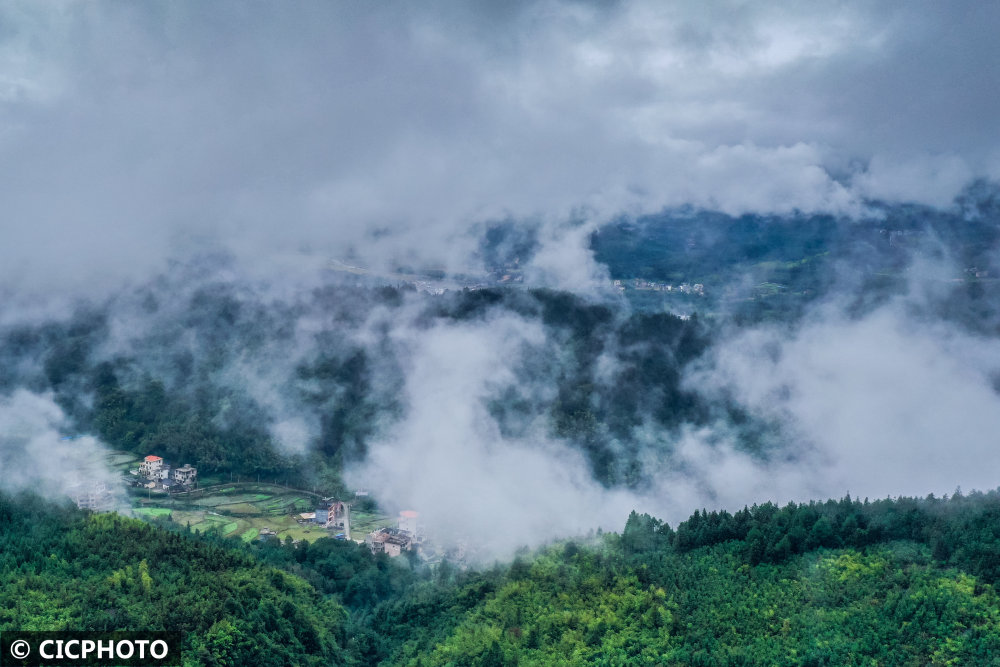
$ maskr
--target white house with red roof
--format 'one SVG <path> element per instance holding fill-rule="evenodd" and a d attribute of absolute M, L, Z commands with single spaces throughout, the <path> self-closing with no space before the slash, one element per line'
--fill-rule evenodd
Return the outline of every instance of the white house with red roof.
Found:
<path fill-rule="evenodd" d="M 161 457 L 153 455 L 148 455 L 139 466 L 139 474 L 148 479 L 159 480 L 163 464 L 163 460 Z"/>

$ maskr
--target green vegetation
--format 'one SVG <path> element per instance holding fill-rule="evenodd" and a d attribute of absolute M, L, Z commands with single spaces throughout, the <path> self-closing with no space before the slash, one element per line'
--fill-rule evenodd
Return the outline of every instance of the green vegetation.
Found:
<path fill-rule="evenodd" d="M 133 342 L 147 354 L 109 357 L 105 346 L 112 306 L 80 311 L 66 321 L 0 330 L 0 359 L 9 359 L 0 388 L 19 386 L 50 390 L 78 432 L 94 434 L 121 454 L 114 465 L 130 468 L 139 457 L 154 453 L 176 463 L 198 466 L 200 487 L 251 481 L 315 490 L 328 497 L 347 494 L 339 475 L 344 463 L 364 456 L 373 433 L 396 422 L 403 409 L 394 390 L 404 381 L 389 341 L 381 352 L 345 342 L 351 321 L 378 307 L 402 308 L 402 291 L 390 288 L 352 293 L 350 309 L 341 304 L 343 294 L 316 293 L 314 302 L 297 307 L 294 313 L 325 312 L 339 307 L 335 328 L 318 334 L 314 348 L 283 373 L 275 389 L 319 426 L 307 454 L 290 455 L 272 438 L 273 415 L 241 386 L 226 379 L 243 361 L 287 339 L 289 321 L 279 307 L 232 295 L 232 286 L 207 286 L 196 291 L 181 309 L 182 322 L 170 317 L 147 338 Z M 551 290 L 485 289 L 450 293 L 422 303 L 422 320 L 448 322 L 475 321 L 503 311 L 541 322 L 546 332 L 545 350 L 560 350 L 542 361 L 530 355 L 517 371 L 519 382 L 536 382 L 540 371 L 555 378 L 558 390 L 544 402 L 525 400 L 513 386 L 490 398 L 489 408 L 506 436 L 517 437 L 529 422 L 547 423 L 553 435 L 584 451 L 601 483 L 633 485 L 642 482 L 642 446 L 629 447 L 637 429 L 649 423 L 670 430 L 686 423 L 703 424 L 709 411 L 694 390 L 680 386 L 684 371 L 708 346 L 713 332 L 698 316 L 686 321 L 667 313 L 627 312 L 617 306 Z M 201 341 L 197 353 L 175 348 L 176 340 L 187 335 Z M 44 373 L 21 359 L 43 358 Z M 600 374 L 604 367 L 616 369 L 610 378 Z M 269 509 L 291 514 L 288 507 Z"/>
<path fill-rule="evenodd" d="M 352 537 L 355 539 L 362 539 L 364 535 L 379 528 L 395 525 L 396 519 L 377 512 L 363 511 L 352 511 Z"/>
<path fill-rule="evenodd" d="M 632 514 L 619 535 L 554 546 L 489 569 L 462 571 L 446 561 L 432 570 L 413 558 L 373 557 L 362 545 L 330 539 L 323 528 L 299 524 L 293 516 L 315 508 L 317 494 L 344 496 L 341 468 L 364 455 L 370 440 L 404 414 L 398 391 L 405 378 L 391 340 L 370 327 L 372 309 L 418 311 L 415 327 L 484 320 L 504 312 L 538 323 L 545 337 L 485 403 L 503 437 L 515 440 L 537 426 L 585 454 L 595 479 L 610 487 L 641 486 L 648 478 L 642 462 L 665 453 L 679 428 L 722 424 L 749 453 L 789 446 L 779 429 L 724 398 L 708 398 L 682 380 L 723 328 L 768 318 L 793 323 L 810 303 L 832 292 L 840 263 L 858 269 L 848 314 L 861 314 L 903 290 L 912 257 L 941 243 L 962 273 L 941 279 L 932 314 L 994 337 L 1000 326 L 987 288 L 997 285 L 985 268 L 1000 238 L 998 198 L 959 214 L 896 206 L 875 219 L 849 222 L 808 214 L 782 219 L 686 212 L 607 225 L 592 237 L 592 248 L 614 278 L 705 284 L 706 296 L 627 288 L 633 308 L 544 289 L 483 289 L 453 292 L 426 300 L 399 288 L 322 288 L 283 303 L 231 284 L 197 283 L 162 311 L 152 286 L 140 305 L 151 317 L 149 331 L 121 346 L 107 346 L 115 304 L 82 306 L 63 321 L 13 325 L 0 330 L 0 388 L 52 391 L 75 433 L 93 433 L 117 449 L 107 464 L 124 472 L 149 452 L 199 466 L 200 490 L 190 493 L 132 492 L 134 510 L 145 522 L 55 507 L 32 497 L 0 498 L 0 629 L 178 629 L 187 633 L 187 664 L 612 665 L 1000 665 L 1000 497 L 995 493 L 953 497 L 754 506 L 737 512 L 698 511 L 674 529 L 649 516 Z M 246 359 L 285 357 L 293 360 L 273 378 L 278 405 L 260 405 L 242 381 Z M 282 405 L 292 405 L 319 428 L 298 456 L 273 440 Z M 372 503 L 354 512 L 352 538 L 390 522 Z M 316 337 L 300 356 L 284 344 L 305 320 Z M 521 392 L 542 379 L 546 392 Z M 513 252 L 528 257 L 530 238 Z M 636 433 L 663 433 L 654 443 Z M 695 313 L 683 320 L 664 311 Z M 278 535 L 258 540 L 263 528 Z"/>
<path fill-rule="evenodd" d="M 166 508 L 146 507 L 141 508 L 136 508 L 134 511 L 135 514 L 145 516 L 168 516 L 171 514 L 171 510 Z"/>
<path fill-rule="evenodd" d="M 210 519 L 218 528 L 202 535 L 161 517 L 152 524 L 54 507 L 31 497 L 0 499 L 0 629 L 178 629 L 187 633 L 186 664 L 517 665 L 1000 665 L 1000 492 L 941 499 L 844 500 L 777 507 L 768 503 L 736 512 L 698 512 L 674 529 L 652 517 L 632 513 L 621 534 L 605 534 L 586 543 L 566 542 L 482 571 L 460 571 L 445 562 L 432 571 L 412 561 L 371 556 L 364 546 L 325 537 L 295 545 L 285 538 L 260 541 L 223 516 Z"/>
<path fill-rule="evenodd" d="M 298 577 L 264 565 L 246 553 L 113 515 L 95 515 L 53 507 L 31 498 L 11 499 L 0 495 L 0 630 L 72 629 L 101 631 L 113 629 L 172 629 L 188 633 L 183 657 L 186 665 L 321 665 L 344 662 L 341 630 L 346 619 L 343 609 L 333 600 L 318 596 L 313 588 Z"/>
<path fill-rule="evenodd" d="M 940 289 L 947 294 L 941 314 L 972 328 L 995 328 L 996 318 L 984 308 L 983 289 L 974 269 L 993 265 L 991 255 L 1000 239 L 998 198 L 993 187 L 978 183 L 961 198 L 964 211 L 944 211 L 916 205 L 887 206 L 871 203 L 876 214 L 864 219 L 848 221 L 825 215 L 766 216 L 747 214 L 736 217 L 709 211 L 682 210 L 620 220 L 593 233 L 590 246 L 614 279 L 640 279 L 671 284 L 704 283 L 707 297 L 697 300 L 675 293 L 650 293 L 629 289 L 625 293 L 634 306 L 648 310 L 697 311 L 704 315 L 723 313 L 739 322 L 762 320 L 792 321 L 801 315 L 809 303 L 833 292 L 844 272 L 837 267 L 849 266 L 860 282 L 846 287 L 858 297 L 859 305 L 874 303 L 905 290 L 907 283 L 905 271 L 915 255 L 939 258 L 943 247 L 957 266 L 951 282 L 941 281 Z"/>
<path fill-rule="evenodd" d="M 985 665 L 1000 660 L 1000 601 L 992 588 L 980 585 L 975 578 L 953 569 L 938 570 L 900 558 L 891 551 L 823 551 L 779 565 L 748 566 L 733 545 L 671 555 L 659 561 L 659 568 L 629 568 L 615 561 L 613 548 L 601 553 L 572 548 L 554 549 L 523 568 L 517 580 L 505 583 L 424 657 L 408 656 L 400 663 L 429 665 L 472 664 L 567 665 L 582 664 L 631 665 Z"/>
<path fill-rule="evenodd" d="M 294 540 L 315 540 L 328 535 L 327 531 L 320 526 L 300 525 L 290 516 L 272 516 L 262 515 L 234 517 L 204 510 L 200 511 L 174 510 L 169 513 L 174 524 L 204 533 L 213 532 L 222 535 L 236 533 L 248 539 L 256 538 L 262 529 L 275 530 L 279 539 L 290 538 Z"/>
<path fill-rule="evenodd" d="M 177 526 L 189 526 L 193 530 L 205 533 L 211 532 L 221 535 L 238 534 L 247 540 L 255 539 L 263 528 L 275 531 L 279 539 L 315 540 L 328 535 L 323 527 L 298 524 L 297 515 L 314 509 L 318 500 L 314 495 L 273 485 L 246 483 L 204 488 L 192 492 L 172 495 L 160 494 L 148 499 L 146 492 L 137 492 L 135 514 L 141 516 L 168 516 Z M 362 511 L 358 516 L 358 525 L 352 531 L 354 539 L 359 539 L 375 527 L 392 523 L 384 515 Z"/>

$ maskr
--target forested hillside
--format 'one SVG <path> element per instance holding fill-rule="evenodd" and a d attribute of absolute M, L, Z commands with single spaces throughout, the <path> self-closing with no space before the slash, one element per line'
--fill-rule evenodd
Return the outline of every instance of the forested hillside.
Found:
<path fill-rule="evenodd" d="M 205 480 L 247 475 L 344 497 L 352 493 L 340 476 L 349 466 L 378 461 L 374 504 L 415 477 L 436 488 L 471 479 L 464 494 L 425 504 L 450 523 L 456 503 L 476 504 L 483 481 L 500 479 L 493 502 L 455 521 L 454 537 L 508 513 L 514 528 L 536 520 L 543 529 L 507 542 L 536 545 L 574 533 L 568 522 L 611 508 L 617 492 L 659 507 L 697 507 L 746 477 L 821 476 L 843 449 L 848 482 L 867 472 L 845 437 L 826 443 L 825 432 L 863 405 L 904 389 L 895 380 L 941 356 L 948 372 L 917 378 L 934 390 L 864 421 L 887 449 L 870 460 L 878 470 L 930 434 L 952 444 L 953 422 L 929 422 L 915 440 L 906 428 L 914 405 L 943 404 L 970 426 L 966 455 L 981 453 L 997 385 L 993 344 L 998 324 L 988 252 L 997 244 L 995 203 L 987 197 L 968 218 L 893 207 L 882 221 L 844 222 L 813 215 L 791 221 L 709 214 L 644 219 L 604 228 L 591 238 L 596 253 L 620 279 L 710 281 L 725 288 L 747 271 L 752 289 L 684 296 L 697 312 L 679 317 L 660 291 L 589 296 L 559 290 L 505 286 L 426 293 L 410 285 L 322 278 L 302 290 L 278 289 L 208 271 L 198 261 L 109 298 L 41 318 L 11 320 L 0 326 L 0 393 L 49 396 L 59 416 L 17 422 L 17 403 L 5 404 L 9 443 L 31 443 L 32 433 L 46 433 L 26 459 L 44 462 L 50 447 L 77 447 L 71 434 L 93 434 L 113 449 L 193 463 Z M 347 540 L 244 542 L 195 533 L 168 518 L 147 522 L 68 509 L 34 497 L 0 497 L 0 629 L 176 629 L 186 632 L 185 658 L 192 664 L 506 665 L 565 664 L 771 665 L 1000 664 L 1000 497 L 994 492 L 934 499 L 843 500 L 789 505 L 757 504 L 739 511 L 699 510 L 675 527 L 634 512 L 621 531 L 561 542 L 496 563 L 426 565 L 418 556 L 390 559 Z M 880 341 L 860 374 L 813 390 L 814 403 L 795 403 L 800 367 L 824 381 L 853 359 L 852 326 Z M 521 457 L 536 454 L 562 472 L 568 453 L 580 456 L 582 474 L 551 477 L 527 489 Z M 449 381 L 462 388 L 428 413 L 420 397 L 443 389 L 431 380 L 451 366 L 458 371 Z M 827 413 L 850 390 L 867 389 L 871 365 L 891 387 Z M 939 242 L 949 253 L 948 272 L 913 278 Z M 441 441 L 451 448 L 417 473 L 396 460 L 421 460 Z M 830 331 L 847 340 L 849 350 L 829 365 Z M 840 261 L 857 269 L 855 291 L 843 290 Z M 464 409 L 474 427 L 436 432 Z M 516 463 L 497 477 L 496 454 L 509 448 Z M 908 350 L 897 364 L 876 366 L 894 346 Z M 914 333 L 924 321 L 939 322 L 930 341 Z M 372 458 L 372 448 L 388 443 L 391 455 Z M 825 415 L 818 428 L 802 430 L 814 414 Z"/>
<path fill-rule="evenodd" d="M 993 184 L 980 182 L 968 186 L 949 211 L 916 205 L 888 205 L 872 201 L 868 216 L 843 220 L 829 215 L 772 216 L 752 214 L 733 216 L 711 211 L 683 210 L 625 218 L 599 228 L 589 239 L 597 259 L 607 266 L 614 279 L 655 281 L 668 284 L 703 283 L 706 290 L 704 298 L 685 300 L 674 292 L 666 302 L 682 309 L 723 313 L 742 322 L 761 320 L 789 321 L 801 315 L 810 304 L 842 291 L 852 291 L 859 311 L 908 290 L 914 259 L 949 264 L 946 274 L 926 277 L 940 281 L 939 313 L 967 326 L 995 334 L 998 322 L 991 293 L 996 288 L 995 253 L 1000 234 L 1000 199 Z M 660 306 L 663 299 L 653 299 L 653 293 L 632 290 L 629 295 L 639 307 Z"/>
<path fill-rule="evenodd" d="M 643 476 L 633 430 L 648 420 L 667 429 L 706 420 L 710 406 L 681 383 L 685 367 L 704 351 L 711 340 L 711 329 L 696 317 L 688 322 L 668 313 L 630 312 L 614 302 L 595 302 L 567 292 L 502 288 L 458 291 L 431 298 L 406 287 L 325 286 L 276 300 L 265 288 L 224 281 L 190 282 L 181 269 L 172 277 L 176 293 L 150 284 L 109 302 L 78 308 L 63 319 L 0 328 L 0 392 L 26 386 L 37 392 L 51 392 L 79 432 L 94 433 L 112 448 L 189 462 L 206 472 L 231 472 L 339 491 L 336 471 L 363 458 L 372 439 L 398 421 L 405 410 L 399 391 L 406 356 L 385 324 L 371 334 L 363 332 L 373 318 L 389 317 L 400 327 L 424 331 L 435 326 L 460 326 L 506 315 L 540 323 L 546 336 L 515 369 L 517 382 L 496 389 L 487 406 L 504 437 L 517 438 L 541 418 L 546 433 L 583 451 L 596 478 L 606 484 L 638 484 Z M 552 385 L 555 391 L 533 391 L 533 385 Z"/>
<path fill-rule="evenodd" d="M 16 498 L 0 495 L 0 630 L 168 630 L 186 633 L 185 664 L 252 665 L 322 665 L 344 661 L 346 611 L 334 600 L 324 598 L 300 578 L 268 566 L 230 544 L 214 544 L 112 514 L 92 514 L 54 505 L 32 496 Z"/>
<path fill-rule="evenodd" d="M 787 418 L 748 404 L 739 381 L 720 373 L 707 383 L 699 375 L 743 332 L 790 340 L 800 328 L 843 319 L 853 322 L 887 311 L 945 325 L 932 331 L 943 350 L 961 359 L 961 347 L 943 339 L 960 334 L 992 342 L 1000 330 L 994 262 L 1000 232 L 997 188 L 972 184 L 951 210 L 873 203 L 869 216 L 855 220 L 817 214 L 780 217 L 685 210 L 625 218 L 601 226 L 588 237 L 595 258 L 608 269 L 597 292 L 492 284 L 434 289 L 410 278 L 326 271 L 299 283 L 275 284 L 240 273 L 234 257 L 207 255 L 174 264 L 166 272 L 101 298 L 45 311 L 43 316 L 0 319 L 0 395 L 23 389 L 51 396 L 67 417 L 66 430 L 93 435 L 112 448 L 189 463 L 214 476 L 240 475 L 343 494 L 343 470 L 367 459 L 372 444 L 392 438 L 393 429 L 411 419 L 412 399 L 401 392 L 423 351 L 419 342 L 440 330 L 476 329 L 480 345 L 504 360 L 503 381 L 478 376 L 492 436 L 505 443 L 526 439 L 558 442 L 580 453 L 597 484 L 640 490 L 656 485 L 655 461 L 668 461 L 685 433 L 700 429 L 765 463 L 773 451 L 792 458 L 800 453 Z M 518 225 L 498 225 L 488 235 L 483 260 L 494 262 L 527 261 L 539 244 Z M 501 353 L 502 341 L 484 338 L 500 320 L 516 322 L 516 346 Z M 780 358 L 778 342 L 751 353 L 756 360 Z M 700 284 L 705 292 L 680 291 L 680 285 Z M 906 333 L 925 331 L 907 322 Z"/>
<path fill-rule="evenodd" d="M 780 507 L 759 505 L 737 513 L 698 512 L 674 530 L 651 516 L 632 514 L 620 535 L 610 533 L 521 554 L 513 563 L 463 572 L 444 562 L 432 571 L 414 561 L 371 556 L 365 547 L 325 538 L 297 545 L 272 541 L 250 544 L 197 534 L 167 521 L 158 526 L 54 506 L 31 496 L 0 498 L 0 629 L 172 629 L 186 632 L 185 664 L 228 665 L 266 664 L 535 665 L 981 665 L 1000 664 L 1000 600 L 994 587 L 1000 579 L 1000 495 L 995 492 L 943 499 L 844 500 Z"/>

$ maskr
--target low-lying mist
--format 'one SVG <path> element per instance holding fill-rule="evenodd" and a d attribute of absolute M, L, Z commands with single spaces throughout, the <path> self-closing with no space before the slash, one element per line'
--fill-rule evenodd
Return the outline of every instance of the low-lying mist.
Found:
<path fill-rule="evenodd" d="M 13 492 L 29 491 L 55 498 L 64 498 L 68 495 L 87 493 L 96 488 L 105 487 L 109 490 L 108 506 L 123 510 L 127 508 L 120 479 L 107 465 L 108 450 L 101 442 L 89 435 L 67 435 L 72 427 L 50 393 L 37 394 L 25 389 L 18 389 L 0 399 L 0 491 Z"/>
<path fill-rule="evenodd" d="M 94 465 L 91 478 L 117 480 L 100 451 L 152 452 L 212 475 L 232 474 L 349 497 L 362 485 L 390 512 L 413 508 L 439 540 L 475 542 L 489 555 L 596 528 L 619 529 L 633 507 L 675 522 L 696 508 L 852 494 L 943 493 L 961 487 L 993 487 L 998 399 L 1000 179 L 998 3 L 726 3 L 719 12 L 694 3 L 329 3 L 98 3 L 68 0 L 0 4 L 0 399 L 0 488 L 64 493 L 65 470 Z"/>
<path fill-rule="evenodd" d="M 582 293 L 556 289 L 528 285 L 439 290 L 436 279 L 335 270 L 314 258 L 283 272 L 221 254 L 189 258 L 156 277 L 90 301 L 52 299 L 24 312 L 17 303 L 3 307 L 0 334 L 0 486 L 62 495 L 78 473 L 118 485 L 118 476 L 102 463 L 109 448 L 164 455 L 212 471 L 229 471 L 348 495 L 363 487 L 389 512 L 415 508 L 432 540 L 473 545 L 481 557 L 505 557 L 521 546 L 620 526 L 633 508 L 677 523 L 695 509 L 840 496 L 918 495 L 997 487 L 995 435 L 1000 427 L 1000 340 L 990 333 L 996 295 L 981 295 L 977 328 L 949 310 L 964 268 L 952 258 L 911 253 L 904 285 L 875 298 L 850 274 L 864 265 L 840 265 L 843 278 L 783 319 L 734 320 L 725 301 L 704 301 L 706 312 L 691 318 L 637 306 L 613 288 L 592 280 L 606 269 L 598 265 L 580 267 Z M 581 237 L 573 262 L 594 263 Z M 744 278 L 736 267 L 726 279 L 736 285 Z"/>

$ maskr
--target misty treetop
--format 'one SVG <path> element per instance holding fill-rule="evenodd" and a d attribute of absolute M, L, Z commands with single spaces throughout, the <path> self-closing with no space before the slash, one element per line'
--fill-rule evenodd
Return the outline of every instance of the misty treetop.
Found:
<path fill-rule="evenodd" d="M 684 211 L 624 220 L 601 227 L 590 239 L 597 259 L 607 264 L 611 277 L 707 283 L 706 297 L 676 297 L 630 289 L 622 297 L 589 298 L 558 290 L 496 287 L 424 295 L 409 284 L 335 274 L 294 287 L 240 277 L 224 256 L 212 255 L 177 264 L 168 273 L 101 301 L 83 302 L 41 321 L 11 320 L 0 332 L 0 390 L 52 391 L 76 431 L 97 434 L 112 447 L 194 463 L 207 471 L 234 472 L 308 484 L 365 457 L 372 442 L 381 440 L 409 413 L 403 387 L 411 354 L 407 340 L 433 327 L 480 323 L 505 314 L 542 326 L 544 341 L 523 345 L 511 362 L 516 381 L 490 387 L 487 409 L 504 439 L 542 436 L 566 442 L 583 453 L 595 478 L 602 484 L 643 487 L 654 473 L 643 462 L 668 458 L 681 430 L 710 426 L 753 456 L 791 447 L 782 423 L 734 396 L 691 382 L 692 371 L 739 330 L 760 319 L 779 319 L 794 327 L 814 303 L 845 291 L 843 265 L 858 268 L 851 316 L 869 313 L 908 288 L 912 267 L 942 251 L 969 271 L 907 307 L 924 309 L 926 317 L 944 317 L 980 336 L 1000 330 L 989 268 L 1000 233 L 994 191 L 985 185 L 969 189 L 958 213 L 911 206 L 876 205 L 882 215 L 856 221 L 818 214 L 785 218 Z M 509 222 L 490 228 L 483 245 L 484 258 L 499 262 L 531 257 L 537 246 L 523 226 Z M 664 306 L 697 311 L 685 319 L 662 310 Z M 746 293 L 741 286 L 778 286 Z"/>
<path fill-rule="evenodd" d="M 696 394 L 680 386 L 684 368 L 707 347 L 711 332 L 697 318 L 687 322 L 666 313 L 631 312 L 614 303 L 593 302 L 568 293 L 545 290 L 489 289 L 459 291 L 429 299 L 408 289 L 330 284 L 300 294 L 276 296 L 263 287 L 217 280 L 199 283 L 178 268 L 179 273 L 99 304 L 91 304 L 44 323 L 12 325 L 0 333 L 0 355 L 5 359 L 0 384 L 6 391 L 22 385 L 39 392 L 51 391 L 78 432 L 93 432 L 114 448 L 191 462 L 209 471 L 232 471 L 280 479 L 299 478 L 316 465 L 336 467 L 365 457 L 368 443 L 407 413 L 400 393 L 406 352 L 394 339 L 394 330 L 475 321 L 503 313 L 541 322 L 546 339 L 534 349 L 526 349 L 516 369 L 517 382 L 497 389 L 487 406 L 504 434 L 514 438 L 539 415 L 549 422 L 548 434 L 584 450 L 598 479 L 608 484 L 639 483 L 643 475 L 636 460 L 619 454 L 631 450 L 632 430 L 650 419 L 668 429 L 703 420 L 709 410 Z M 614 359 L 612 376 L 600 376 L 599 360 Z M 531 386 L 554 388 L 533 393 Z"/>
<path fill-rule="evenodd" d="M 1000 237 L 994 187 L 971 188 L 953 210 L 871 203 L 878 215 L 853 219 L 806 213 L 783 217 L 678 210 L 612 222 L 588 237 L 594 256 L 608 267 L 600 289 L 588 294 L 511 284 L 430 290 L 413 276 L 328 271 L 276 281 L 242 271 L 236 259 L 211 255 L 176 264 L 164 274 L 96 300 L 71 302 L 27 318 L 8 311 L 0 328 L 0 402 L 22 389 L 53 398 L 68 418 L 59 426 L 66 434 L 91 433 L 112 447 L 196 465 L 208 480 L 241 475 L 344 495 L 346 473 L 356 487 L 378 479 L 388 505 L 435 504 L 426 489 L 448 488 L 453 474 L 472 480 L 479 469 L 496 482 L 498 499 L 523 478 L 515 462 L 497 477 L 496 453 L 523 447 L 542 461 L 541 470 L 568 471 L 584 483 L 535 484 L 517 497 L 532 519 L 541 500 L 576 509 L 583 497 L 609 499 L 624 488 L 670 517 L 710 500 L 730 507 L 764 497 L 800 498 L 818 488 L 834 494 L 861 484 L 866 492 L 918 492 L 948 479 L 981 486 L 992 482 L 980 460 L 996 422 L 997 332 L 1000 326 L 991 263 Z M 491 228 L 482 251 L 490 262 L 528 262 L 540 248 L 518 221 Z M 627 286 L 623 297 L 607 279 L 705 281 L 706 292 L 677 295 Z M 449 395 L 477 418 L 451 430 L 449 409 L 418 399 L 459 388 Z M 455 372 L 439 387 L 430 387 L 439 369 L 463 369 L 484 346 L 490 362 L 474 372 Z M 413 461 L 428 461 L 419 478 L 432 481 L 401 498 Z M 873 377 L 900 383 L 894 392 L 868 392 Z M 602 501 L 604 526 L 629 510 Z M 786 542 L 792 553 L 804 543 L 796 532 Z M 922 444 L 923 456 L 905 456 L 913 442 Z M 955 449 L 948 433 L 967 432 Z M 915 405 L 937 405 L 909 419 Z M 460 531 L 481 525 L 473 514 Z M 448 467 L 463 452 L 464 469 Z M 561 509 L 542 513 L 575 520 Z M 427 354 L 431 342 L 440 346 L 439 357 Z M 874 472 L 901 458 L 885 475 Z M 571 532 L 560 518 L 553 530 Z"/>

